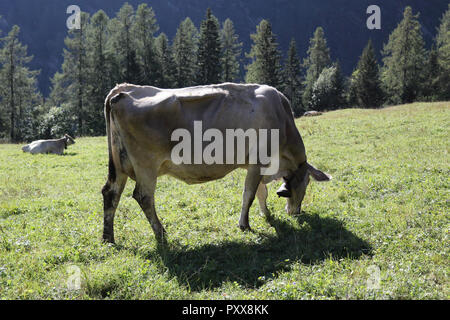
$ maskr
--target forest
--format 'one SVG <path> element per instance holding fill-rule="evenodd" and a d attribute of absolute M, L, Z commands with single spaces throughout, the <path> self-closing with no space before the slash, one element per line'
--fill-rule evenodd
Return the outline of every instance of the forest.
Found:
<path fill-rule="evenodd" d="M 181 21 L 173 38 L 161 32 L 153 8 L 143 3 L 136 8 L 126 2 L 113 17 L 109 17 L 102 9 L 91 15 L 82 11 L 79 28 L 68 30 L 64 41 L 63 62 L 59 70 L 52 76 L 50 94 L 46 96 L 40 92 L 37 78 L 40 71 L 29 67 L 33 57 L 26 44 L 20 41 L 20 26 L 15 25 L 9 30 L 1 30 L 0 49 L 0 142 L 18 142 L 57 137 L 67 133 L 73 136 L 97 136 L 105 134 L 103 103 L 105 96 L 116 84 L 124 82 L 168 88 L 183 87 L 224 82 L 241 82 L 267 84 L 275 87 L 289 98 L 296 118 L 309 110 L 326 111 L 350 107 L 371 108 L 421 101 L 450 101 L 450 6 L 442 15 L 432 45 L 427 47 L 424 38 L 419 13 L 409 6 L 404 8 L 403 16 L 384 43 L 379 64 L 373 42 L 369 39 L 350 75 L 343 74 L 339 60 L 334 60 L 323 28 L 318 26 L 310 38 L 306 56 L 301 60 L 296 41 L 292 38 L 287 52 L 282 52 L 270 21 L 262 18 L 251 35 L 238 35 L 232 19 L 218 20 L 211 9 L 206 10 L 203 20 L 197 27 L 189 17 Z M 250 36 L 251 46 L 249 52 L 245 52 L 242 39 Z"/>

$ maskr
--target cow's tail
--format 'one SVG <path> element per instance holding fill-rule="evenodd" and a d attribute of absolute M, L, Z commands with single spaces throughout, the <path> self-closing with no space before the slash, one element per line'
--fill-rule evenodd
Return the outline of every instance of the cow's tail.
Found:
<path fill-rule="evenodd" d="M 112 153 L 112 149 L 111 126 L 111 99 L 114 95 L 116 92 L 116 88 L 109 93 L 105 100 L 104 107 L 104 111 L 106 130 L 107 139 L 108 147 L 108 154 L 109 158 L 108 169 L 108 180 L 113 183 L 116 179 L 116 170 L 113 159 Z"/>
<path fill-rule="evenodd" d="M 116 85 L 116 87 L 110 91 L 105 100 L 104 109 L 105 121 L 106 127 L 106 131 L 108 143 L 109 161 L 109 165 L 108 178 L 110 182 L 115 182 L 117 171 L 116 173 L 117 168 L 114 163 L 112 153 L 113 155 L 112 144 L 112 133 L 111 122 L 112 118 L 111 114 L 112 106 L 113 105 L 124 96 L 122 92 L 128 88 L 127 82 L 122 84 Z"/>

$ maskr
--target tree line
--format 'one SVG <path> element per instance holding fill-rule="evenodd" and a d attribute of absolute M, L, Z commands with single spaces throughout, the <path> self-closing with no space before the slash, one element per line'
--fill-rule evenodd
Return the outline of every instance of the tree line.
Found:
<path fill-rule="evenodd" d="M 403 18 L 390 35 L 382 50 L 382 65 L 378 64 L 373 44 L 369 39 L 351 76 L 343 76 L 338 60 L 333 62 L 323 28 L 318 27 L 311 38 L 306 56 L 302 62 L 297 51 L 296 42 L 292 39 L 284 60 L 269 20 L 262 20 L 256 27 L 256 32 L 250 35 L 253 44 L 243 59 L 242 45 L 231 20 L 227 19 L 221 24 L 209 8 L 198 29 L 189 17 L 181 22 L 173 39 L 169 40 L 164 32 L 160 32 L 153 9 L 145 4 L 140 4 L 136 10 L 126 2 L 112 19 L 102 9 L 92 15 L 82 12 L 79 29 L 69 30 L 66 38 L 61 69 L 53 76 L 50 95 L 45 100 L 38 90 L 36 77 L 40 73 L 27 67 L 32 58 L 27 52 L 27 47 L 19 42 L 20 27 L 14 26 L 5 37 L 0 39 L 0 139 L 13 142 L 53 137 L 68 133 L 74 136 L 103 135 L 105 131 L 103 108 L 104 97 L 115 84 L 124 82 L 170 88 L 227 82 L 241 82 L 266 84 L 276 87 L 290 99 L 295 116 L 299 116 L 308 110 L 330 110 L 349 107 L 376 108 L 385 105 L 424 101 L 450 100 L 450 7 L 443 15 L 431 49 L 426 50 L 418 17 L 409 6 L 404 9 Z"/>

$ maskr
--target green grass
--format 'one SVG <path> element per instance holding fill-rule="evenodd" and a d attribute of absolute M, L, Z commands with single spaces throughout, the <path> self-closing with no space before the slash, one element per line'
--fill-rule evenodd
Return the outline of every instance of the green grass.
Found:
<path fill-rule="evenodd" d="M 101 192 L 107 173 L 107 138 L 81 138 L 61 156 L 24 154 L 18 145 L 0 145 L 0 298 L 7 299 L 449 299 L 449 149 L 450 103 L 417 103 L 378 110 L 347 109 L 328 113 L 322 116 L 297 120 L 311 163 L 334 176 L 330 183 L 310 182 L 300 216 L 287 216 L 284 211 L 285 201 L 275 195 L 279 182 L 270 186 L 268 203 L 274 217 L 269 222 L 260 215 L 257 203 L 252 206 L 250 216 L 253 232 L 241 232 L 237 226 L 245 171 L 236 171 L 219 181 L 191 186 L 167 177 L 159 178 L 156 196 L 157 212 L 168 233 L 168 244 L 164 247 L 158 246 L 149 223 L 131 196 L 135 182 L 129 181 L 118 209 L 115 222 L 116 246 L 101 243 L 103 206 Z M 69 268 L 73 265 L 81 268 L 82 290 L 68 290 Z M 379 288 L 367 287 L 373 265 L 380 270 Z"/>

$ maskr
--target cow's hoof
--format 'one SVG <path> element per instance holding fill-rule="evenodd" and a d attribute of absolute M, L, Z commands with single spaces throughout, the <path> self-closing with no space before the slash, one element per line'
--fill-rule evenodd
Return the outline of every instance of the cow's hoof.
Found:
<path fill-rule="evenodd" d="M 162 225 L 155 228 L 154 227 L 154 232 L 156 240 L 160 243 L 162 243 L 166 242 L 167 234 L 167 232 L 166 231 Z"/>
<path fill-rule="evenodd" d="M 266 215 L 265 217 L 265 221 L 270 224 L 272 224 L 274 221 L 274 217 L 271 215 Z"/>
<path fill-rule="evenodd" d="M 108 235 L 109 234 L 104 234 L 102 239 L 104 243 L 108 243 L 113 244 L 115 243 L 114 236 Z"/>
<path fill-rule="evenodd" d="M 272 216 L 270 211 L 261 211 L 260 214 L 262 216 L 266 219 L 271 219 Z"/>
<path fill-rule="evenodd" d="M 103 243 L 108 244 L 115 244 L 115 243 L 114 239 L 106 239 L 104 238 L 102 239 Z"/>
<path fill-rule="evenodd" d="M 242 231 L 252 231 L 251 227 L 249 226 L 251 225 L 245 225 L 247 226 L 243 225 L 239 225 L 239 227 L 241 230 Z"/>

